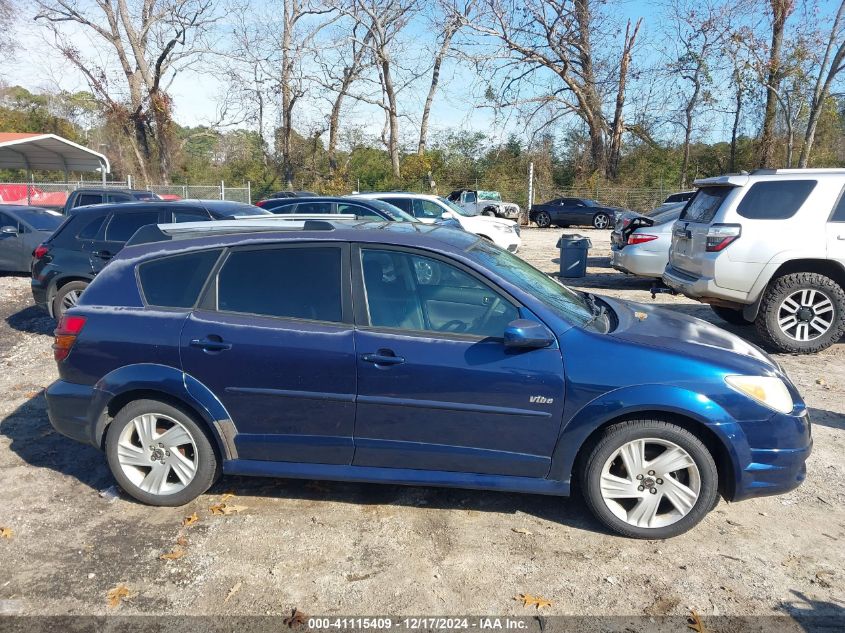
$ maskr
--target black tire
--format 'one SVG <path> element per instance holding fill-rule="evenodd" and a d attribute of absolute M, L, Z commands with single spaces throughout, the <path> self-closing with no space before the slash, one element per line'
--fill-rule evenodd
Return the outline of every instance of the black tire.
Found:
<path fill-rule="evenodd" d="M 733 325 L 744 326 L 752 325 L 754 321 L 747 320 L 743 315 L 743 310 L 728 308 L 727 307 L 711 305 L 710 307 L 716 315 L 725 321 Z"/>
<path fill-rule="evenodd" d="M 781 352 L 805 354 L 818 352 L 827 348 L 840 340 L 845 332 L 845 291 L 835 280 L 818 273 L 801 272 L 784 275 L 771 281 L 761 301 L 757 318 L 755 322 L 756 329 L 767 345 Z M 831 301 L 833 308 L 830 328 L 823 334 L 806 341 L 795 340 L 780 327 L 778 314 L 783 303 L 794 293 L 802 290 L 814 290 L 823 294 Z"/>
<path fill-rule="evenodd" d="M 496 217 L 496 212 L 491 209 L 487 209 L 483 211 L 482 215 L 490 217 Z"/>
<path fill-rule="evenodd" d="M 155 506 L 181 506 L 191 501 L 208 490 L 219 477 L 221 472 L 220 461 L 205 426 L 197 423 L 192 415 L 181 409 L 157 400 L 144 399 L 131 402 L 120 410 L 109 425 L 106 435 L 105 450 L 110 469 L 117 482 L 125 492 L 142 503 Z M 123 471 L 118 459 L 118 443 L 121 432 L 137 417 L 146 414 L 161 414 L 177 421 L 188 431 L 196 447 L 197 468 L 193 479 L 181 490 L 172 494 L 160 495 L 147 492 L 131 481 Z"/>
<path fill-rule="evenodd" d="M 546 211 L 542 211 L 537 213 L 535 217 L 535 222 L 539 228 L 549 228 L 552 224 L 550 215 Z"/>
<path fill-rule="evenodd" d="M 75 296 L 85 290 L 90 283 L 83 281 L 72 281 L 62 286 L 57 292 L 52 303 L 52 310 L 54 318 L 58 320 L 61 318 L 66 310 L 72 307 L 70 298 Z"/>
<path fill-rule="evenodd" d="M 608 214 L 600 212 L 595 215 L 592 222 L 593 227 L 600 230 L 612 228 L 610 218 Z"/>
<path fill-rule="evenodd" d="M 595 517 L 611 530 L 626 537 L 645 539 L 665 539 L 680 535 L 698 524 L 718 502 L 718 472 L 712 455 L 703 443 L 693 434 L 681 427 L 661 420 L 633 420 L 620 423 L 607 428 L 581 463 L 578 475 L 585 500 Z M 627 443 L 639 439 L 657 439 L 672 442 L 684 450 L 692 459 L 697 467 L 700 480 L 699 496 L 690 511 L 675 522 L 662 527 L 649 528 L 632 525 L 613 513 L 602 496 L 600 485 L 604 465 L 614 452 Z"/>

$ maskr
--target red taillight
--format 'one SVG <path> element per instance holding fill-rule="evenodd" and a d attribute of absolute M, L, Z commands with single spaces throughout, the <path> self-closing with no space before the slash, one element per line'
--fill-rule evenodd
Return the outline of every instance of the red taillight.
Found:
<path fill-rule="evenodd" d="M 33 252 L 33 257 L 37 260 L 39 260 L 46 255 L 49 251 L 49 247 L 45 244 L 41 244 L 35 248 Z"/>
<path fill-rule="evenodd" d="M 265 200 L 261 200 L 255 203 L 255 205 L 259 207 L 263 207 L 265 205 L 267 201 Z"/>
<path fill-rule="evenodd" d="M 82 330 L 86 322 L 86 318 L 81 316 L 67 315 L 61 318 L 54 332 L 55 338 L 53 346 L 55 361 L 61 361 L 67 358 L 75 342 L 77 337 Z"/>
<path fill-rule="evenodd" d="M 658 239 L 657 235 L 646 234 L 632 233 L 629 237 L 627 243 L 628 245 L 632 245 L 637 244 L 648 242 Z"/>
<path fill-rule="evenodd" d="M 707 252 L 719 252 L 738 239 L 741 235 L 741 225 L 731 224 L 715 224 L 710 227 L 706 236 L 706 243 L 705 247 Z"/>

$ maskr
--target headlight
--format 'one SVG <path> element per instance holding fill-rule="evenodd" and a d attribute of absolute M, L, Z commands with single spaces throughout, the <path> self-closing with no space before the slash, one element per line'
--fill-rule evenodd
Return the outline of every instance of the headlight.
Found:
<path fill-rule="evenodd" d="M 731 375 L 725 378 L 726 383 L 735 390 L 770 408 L 783 413 L 789 413 L 795 408 L 791 395 L 782 380 L 776 377 Z"/>

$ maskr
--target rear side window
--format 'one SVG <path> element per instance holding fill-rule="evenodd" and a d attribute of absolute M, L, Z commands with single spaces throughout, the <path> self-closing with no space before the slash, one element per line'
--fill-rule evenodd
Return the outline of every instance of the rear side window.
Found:
<path fill-rule="evenodd" d="M 98 234 L 102 226 L 106 216 L 102 214 L 101 216 L 91 219 L 84 225 L 77 235 L 78 238 L 83 239 L 94 239 Z"/>
<path fill-rule="evenodd" d="M 84 206 L 96 204 L 99 204 L 103 202 L 103 194 L 80 194 L 77 198 L 74 206 Z"/>
<path fill-rule="evenodd" d="M 744 218 L 769 220 L 786 219 L 795 215 L 817 184 L 816 180 L 781 180 L 759 182 L 752 185 L 737 207 L 737 213 Z"/>
<path fill-rule="evenodd" d="M 270 316 L 337 322 L 342 321 L 341 248 L 326 247 L 287 248 L 235 251 L 229 255 L 218 276 L 218 310 Z"/>
<path fill-rule="evenodd" d="M 207 212 L 196 210 L 172 210 L 173 223 L 179 223 L 192 222 L 207 221 L 211 219 Z"/>
<path fill-rule="evenodd" d="M 167 257 L 143 263 L 137 269 L 143 295 L 147 304 L 160 307 L 183 308 L 191 307 L 195 304 L 209 274 L 222 251 L 218 250 L 196 252 Z"/>
<path fill-rule="evenodd" d="M 150 211 L 148 212 L 126 213 L 115 213 L 108 225 L 106 231 L 106 241 L 125 242 L 140 228 L 145 225 L 158 223 L 159 216 L 158 211 Z"/>
<path fill-rule="evenodd" d="M 412 205 L 411 199 L 404 198 L 390 197 L 384 198 L 379 198 L 384 202 L 391 204 L 399 208 L 408 213 L 413 214 Z"/>
<path fill-rule="evenodd" d="M 681 215 L 679 219 L 697 223 L 710 223 L 721 205 L 732 190 L 732 187 L 705 187 L 698 190 L 692 199 L 687 205 Z"/>
<path fill-rule="evenodd" d="M 845 188 L 840 195 L 839 199 L 830 218 L 830 222 L 845 222 Z"/>

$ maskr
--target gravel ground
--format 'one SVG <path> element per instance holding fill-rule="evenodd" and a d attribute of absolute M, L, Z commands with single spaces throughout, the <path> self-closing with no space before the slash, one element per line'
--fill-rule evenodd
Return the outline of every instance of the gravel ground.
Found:
<path fill-rule="evenodd" d="M 26 276 L 1 276 L 0 287 L 0 526 L 12 530 L 6 539 L 0 535 L 0 614 L 283 614 L 296 607 L 310 614 L 535 614 L 513 598 L 520 593 L 539 595 L 552 602 L 544 614 L 660 615 L 753 615 L 810 613 L 844 617 L 845 598 L 845 343 L 813 356 L 777 356 L 810 405 L 816 443 L 805 485 L 786 495 L 728 504 L 723 501 L 693 532 L 668 541 L 633 541 L 608 534 L 591 518 L 580 500 L 487 492 L 285 480 L 224 478 L 207 494 L 182 509 L 148 508 L 114 493 L 103 455 L 54 433 L 48 423 L 42 391 L 56 376 L 50 348 L 53 322 L 32 306 Z M 609 269 L 609 233 L 582 229 L 593 241 L 588 276 L 572 286 L 649 303 L 648 283 Z M 561 231 L 527 229 L 520 255 L 549 273 L 557 268 L 555 243 Z M 706 306 L 663 294 L 656 301 L 725 326 Z M 209 509 L 229 492 L 241 511 L 227 516 L 212 515 Z M 117 607 L 109 607 L 106 592 L 122 583 L 129 593 Z M 758 343 L 753 328 L 730 328 Z M 170 561 L 160 556 L 175 551 L 185 554 Z M 196 512 L 197 522 L 184 527 L 183 520 Z"/>

